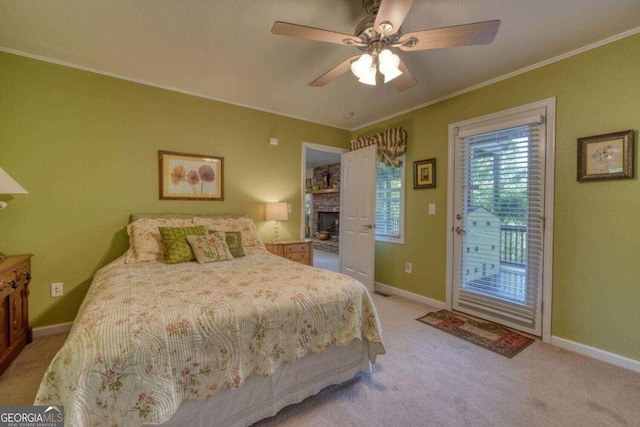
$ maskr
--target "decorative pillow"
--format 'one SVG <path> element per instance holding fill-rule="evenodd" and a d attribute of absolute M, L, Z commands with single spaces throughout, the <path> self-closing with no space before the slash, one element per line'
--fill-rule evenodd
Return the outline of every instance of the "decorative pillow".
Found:
<path fill-rule="evenodd" d="M 192 219 L 173 219 L 169 218 L 157 219 L 151 219 L 143 218 L 135 221 L 128 225 L 127 229 L 129 237 L 130 247 L 125 258 L 125 263 L 132 263 L 152 261 L 156 260 L 163 261 L 165 258 L 165 252 L 163 242 L 158 227 L 180 227 L 193 225 Z"/>
<path fill-rule="evenodd" d="M 230 251 L 226 241 L 225 232 L 211 232 L 207 235 L 189 235 L 186 238 L 193 251 L 198 262 L 202 264 L 205 263 L 231 260 L 234 258 Z"/>
<path fill-rule="evenodd" d="M 234 258 L 246 256 L 243 248 L 242 241 L 241 232 L 237 231 L 227 231 L 222 233 L 226 234 L 225 235 L 225 240 L 231 254 Z M 217 233 L 215 231 L 209 230 L 209 234 Z"/>
<path fill-rule="evenodd" d="M 247 215 L 242 217 L 234 218 L 214 218 L 194 217 L 193 220 L 194 225 L 200 225 L 204 226 L 211 231 L 240 231 L 243 247 L 246 248 L 253 247 L 265 250 L 266 249 L 258 234 L 255 224 Z"/>
<path fill-rule="evenodd" d="M 187 240 L 187 236 L 205 235 L 205 230 L 203 226 L 191 226 L 189 227 L 159 227 L 166 253 L 166 259 L 167 263 L 172 264 L 191 261 L 195 261 L 196 258 Z"/>

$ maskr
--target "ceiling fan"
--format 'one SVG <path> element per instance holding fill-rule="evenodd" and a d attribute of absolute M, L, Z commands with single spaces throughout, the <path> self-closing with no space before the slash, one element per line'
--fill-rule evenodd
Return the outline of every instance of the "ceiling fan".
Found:
<path fill-rule="evenodd" d="M 500 20 L 494 20 L 406 33 L 402 33 L 401 26 L 415 0 L 363 0 L 363 7 L 368 16 L 357 25 L 354 35 L 347 34 L 278 21 L 274 23 L 271 32 L 275 34 L 356 47 L 365 53 L 352 56 L 311 82 L 309 86 L 322 87 L 351 69 L 362 83 L 376 85 L 376 70 L 385 76 L 385 83 L 392 81 L 397 90 L 401 92 L 416 85 L 416 80 L 400 58 L 389 49 L 397 48 L 403 51 L 412 51 L 485 44 L 492 43 L 500 25 Z"/>

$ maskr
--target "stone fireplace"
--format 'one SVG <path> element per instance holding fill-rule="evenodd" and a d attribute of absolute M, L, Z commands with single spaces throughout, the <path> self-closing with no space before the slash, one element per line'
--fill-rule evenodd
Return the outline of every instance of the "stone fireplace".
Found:
<path fill-rule="evenodd" d="M 316 168 L 313 171 L 313 184 L 318 185 L 320 189 L 316 191 L 311 191 L 312 203 L 311 201 L 312 213 L 310 220 L 310 237 L 313 241 L 313 248 L 334 253 L 339 253 L 339 227 L 340 195 L 339 188 L 333 188 L 333 184 L 340 180 L 340 163 Z M 321 240 L 317 236 L 318 231 L 329 231 L 329 238 L 325 240 Z"/>
<path fill-rule="evenodd" d="M 319 211 L 318 214 L 318 223 L 317 227 L 318 231 L 325 231 L 332 235 L 339 236 L 339 212 L 333 212 Z"/>

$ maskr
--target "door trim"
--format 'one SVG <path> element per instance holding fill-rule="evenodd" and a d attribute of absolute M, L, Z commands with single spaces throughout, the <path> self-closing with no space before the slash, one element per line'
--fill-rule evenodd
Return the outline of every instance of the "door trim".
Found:
<path fill-rule="evenodd" d="M 555 156 L 555 132 L 556 110 L 556 98 L 552 97 L 539 101 L 471 119 L 449 124 L 448 131 L 447 215 L 446 299 L 447 309 L 451 310 L 453 303 L 453 289 L 454 247 L 453 243 L 454 209 L 454 200 L 455 196 L 453 186 L 455 174 L 455 128 L 483 121 L 493 120 L 506 114 L 514 114 L 537 107 L 546 107 L 545 184 L 545 217 L 543 269 L 542 276 L 543 283 L 542 292 L 542 339 L 546 344 L 551 342 L 553 247 Z"/>
<path fill-rule="evenodd" d="M 305 239 L 305 232 L 304 215 L 305 201 L 306 185 L 305 181 L 306 167 L 306 155 L 307 149 L 313 149 L 319 151 L 341 154 L 343 154 L 349 151 L 348 149 L 337 147 L 318 144 L 302 141 L 301 174 L 301 196 L 300 203 L 302 215 L 301 224 L 300 238 Z"/>

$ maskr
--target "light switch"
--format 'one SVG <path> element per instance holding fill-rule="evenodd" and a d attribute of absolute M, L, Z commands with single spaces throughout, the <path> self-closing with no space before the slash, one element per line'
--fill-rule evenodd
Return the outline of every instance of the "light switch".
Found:
<path fill-rule="evenodd" d="M 428 206 L 428 214 L 431 215 L 435 215 L 436 213 L 436 205 L 434 203 L 430 203 Z"/>

